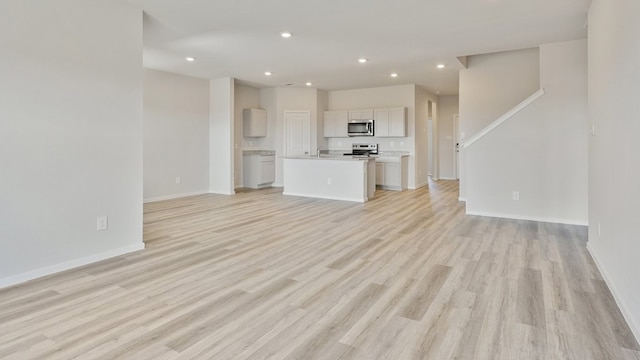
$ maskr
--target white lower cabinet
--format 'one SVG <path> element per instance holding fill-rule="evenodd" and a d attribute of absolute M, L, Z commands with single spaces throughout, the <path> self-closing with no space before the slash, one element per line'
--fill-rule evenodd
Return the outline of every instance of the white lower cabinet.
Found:
<path fill-rule="evenodd" d="M 251 188 L 258 188 L 269 187 L 275 180 L 275 155 L 243 155 L 243 179 L 244 187 Z"/>
<path fill-rule="evenodd" d="M 408 185 L 408 177 L 407 173 L 408 169 L 408 156 L 399 156 L 395 157 L 380 157 L 376 159 L 376 185 L 383 189 L 401 191 L 407 189 Z"/>

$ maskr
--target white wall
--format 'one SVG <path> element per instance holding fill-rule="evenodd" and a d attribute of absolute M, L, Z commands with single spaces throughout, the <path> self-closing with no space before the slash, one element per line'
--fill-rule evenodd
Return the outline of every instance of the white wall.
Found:
<path fill-rule="evenodd" d="M 466 149 L 467 181 L 467 214 L 473 214 L 574 224 L 587 224 L 587 218 L 587 84 L 587 47 L 586 40 L 540 45 L 540 81 L 545 91 L 545 95 Z M 520 201 L 512 200 L 512 191 L 520 192 Z"/>
<path fill-rule="evenodd" d="M 243 162 L 242 151 L 250 149 L 269 150 L 274 150 L 269 145 L 268 137 L 274 137 L 268 132 L 267 137 L 255 137 L 249 138 L 243 136 L 243 109 L 248 108 L 260 108 L 259 90 L 253 87 L 235 84 L 234 97 L 234 163 L 234 170 L 235 178 L 234 183 L 236 188 L 243 186 Z M 272 120 L 268 118 L 268 122 Z"/>
<path fill-rule="evenodd" d="M 428 168 L 429 162 L 428 123 L 429 119 L 429 107 L 430 93 L 421 87 L 415 86 L 415 124 L 414 128 L 415 138 L 415 168 L 414 172 L 415 178 L 414 187 L 417 188 L 428 185 L 428 180 L 429 172 Z"/>
<path fill-rule="evenodd" d="M 506 112 L 539 89 L 539 53 L 538 48 L 471 56 L 468 57 L 467 68 L 460 71 L 459 103 L 459 123 L 462 143 L 469 138 L 497 119 Z M 460 151 L 460 199 L 466 199 L 466 181 L 465 150 Z"/>
<path fill-rule="evenodd" d="M 318 147 L 322 149 L 328 149 L 328 139 L 324 137 L 324 127 L 323 116 L 325 111 L 329 110 L 328 103 L 328 92 L 323 90 L 317 90 L 317 96 L 316 123 L 317 127 L 316 129 L 317 137 L 316 135 Z"/>
<path fill-rule="evenodd" d="M 209 81 L 170 73 L 146 69 L 144 73 L 144 129 L 143 133 L 144 195 L 145 202 L 208 192 L 209 184 L 209 147 L 208 131 L 209 103 Z M 176 184 L 176 177 L 180 177 L 180 183 Z"/>
<path fill-rule="evenodd" d="M 278 152 L 278 156 L 281 156 L 281 147 L 276 146 L 276 140 L 279 131 L 278 127 L 277 88 L 263 88 L 259 90 L 259 100 L 260 108 L 267 110 L 267 136 L 261 144 L 260 147 L 246 147 L 246 149 L 267 150 L 274 150 Z"/>
<path fill-rule="evenodd" d="M 640 80 L 638 69 L 640 62 L 640 3 L 636 0 L 593 0 L 589 13 L 589 119 L 595 126 L 595 136 L 590 137 L 589 158 L 589 238 L 588 246 L 634 333 L 640 340 L 640 282 L 638 278 L 638 259 L 640 251 L 638 212 L 640 205 L 640 168 L 638 135 L 640 131 L 640 102 L 636 99 L 640 91 Z"/>
<path fill-rule="evenodd" d="M 234 165 L 234 98 L 235 82 L 233 78 L 222 78 L 218 79 L 210 80 L 209 95 L 209 183 L 209 191 L 213 193 L 224 194 L 234 194 L 234 181 L 233 177 Z"/>
<path fill-rule="evenodd" d="M 112 1 L 59 0 L 54 2 L 41 0 L 2 1 L 0 11 L 3 15 L 0 24 L 0 161 L 2 184 L 0 192 L 0 287 L 143 248 L 142 231 L 142 12 Z M 96 217 L 109 216 L 108 230 L 96 232 Z"/>
<path fill-rule="evenodd" d="M 438 133 L 433 135 L 438 137 L 439 143 L 439 175 L 441 179 L 455 179 L 455 174 L 454 168 L 455 166 L 455 138 L 453 120 L 453 115 L 459 113 L 459 96 L 439 96 L 439 108 Z"/>

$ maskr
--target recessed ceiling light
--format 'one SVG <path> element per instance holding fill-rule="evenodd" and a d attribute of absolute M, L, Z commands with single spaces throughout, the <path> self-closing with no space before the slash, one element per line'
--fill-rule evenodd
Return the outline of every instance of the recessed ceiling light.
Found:
<path fill-rule="evenodd" d="M 283 32 L 279 35 L 281 35 L 281 37 L 285 38 L 289 38 L 293 35 L 289 32 Z"/>
<path fill-rule="evenodd" d="M 264 73 L 266 76 L 270 76 L 273 74 L 271 72 L 267 71 Z"/>
<path fill-rule="evenodd" d="M 195 59 L 194 57 L 186 57 L 186 59 L 185 57 L 186 61 L 192 62 L 196 60 Z"/>
<path fill-rule="evenodd" d="M 398 74 L 396 73 L 391 73 L 390 76 L 394 78 L 398 77 Z"/>
<path fill-rule="evenodd" d="M 367 59 L 365 58 L 362 58 L 358 59 L 358 62 L 361 63 L 366 63 L 367 61 Z"/>
<path fill-rule="evenodd" d="M 437 68 L 441 69 L 445 67 L 445 65 L 443 64 L 439 64 L 438 63 Z"/>
<path fill-rule="evenodd" d="M 313 84 L 310 82 L 306 82 L 306 86 L 310 86 Z"/>

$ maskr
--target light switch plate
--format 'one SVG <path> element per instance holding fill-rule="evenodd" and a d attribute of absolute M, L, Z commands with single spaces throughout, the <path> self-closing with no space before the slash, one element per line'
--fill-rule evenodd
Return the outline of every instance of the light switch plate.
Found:
<path fill-rule="evenodd" d="M 106 216 L 99 216 L 97 219 L 97 229 L 98 231 L 102 231 L 107 230 L 108 226 L 108 217 Z"/>

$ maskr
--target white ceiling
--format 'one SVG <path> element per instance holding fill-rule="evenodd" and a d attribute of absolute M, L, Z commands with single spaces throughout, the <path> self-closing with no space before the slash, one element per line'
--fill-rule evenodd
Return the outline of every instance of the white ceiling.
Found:
<path fill-rule="evenodd" d="M 144 10 L 144 67 L 202 78 L 232 77 L 242 82 L 256 87 L 303 86 L 309 80 L 314 87 L 326 90 L 351 89 L 414 83 L 442 95 L 458 94 L 458 72 L 462 67 L 455 57 L 533 47 L 544 43 L 585 38 L 587 12 L 590 0 L 267 0 L 119 0 Z M 279 34 L 285 30 L 294 34 L 290 39 L 282 39 Z M 361 56 L 370 60 L 363 65 L 356 62 Z M 196 62 L 185 62 L 186 56 L 196 57 Z M 447 65 L 443 70 L 435 69 L 438 62 Z M 396 78 L 389 77 L 392 71 L 400 75 Z M 269 77 L 264 75 L 265 70 L 274 73 Z"/>

